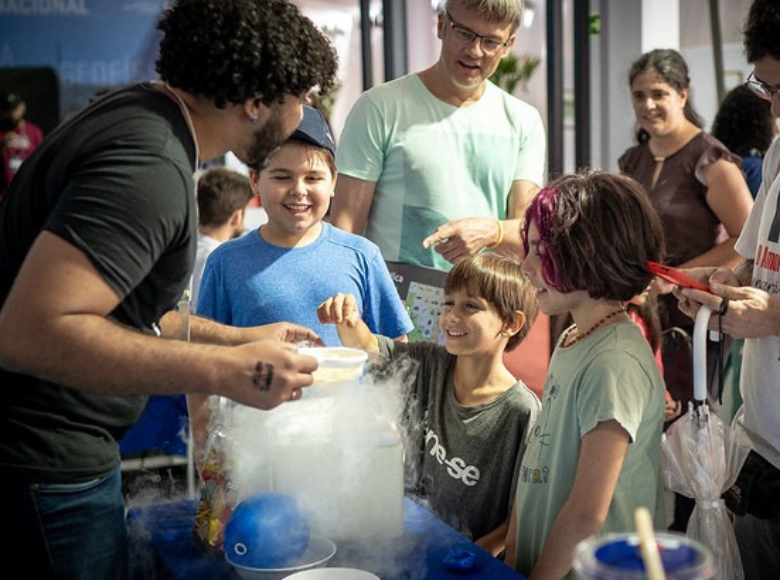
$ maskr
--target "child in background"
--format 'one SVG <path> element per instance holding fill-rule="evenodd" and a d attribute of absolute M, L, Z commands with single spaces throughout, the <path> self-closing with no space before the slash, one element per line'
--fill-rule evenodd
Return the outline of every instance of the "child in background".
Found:
<path fill-rule="evenodd" d="M 538 314 L 532 289 L 515 259 L 490 252 L 484 252 L 457 262 L 446 277 L 444 304 L 439 318 L 445 346 L 430 342 L 398 343 L 372 332 L 360 318 L 354 297 L 348 294 L 338 294 L 324 302 L 317 311 L 322 323 L 334 323 L 344 345 L 380 354 L 390 361 L 406 356 L 419 363 L 404 414 L 406 432 L 419 433 L 420 440 L 407 441 L 407 476 L 411 473 L 418 476 L 407 491 L 426 501 L 435 513 L 495 555 L 503 551 L 517 469 L 540 407 L 539 400 L 525 384 L 515 378 L 504 365 L 503 353 L 520 345 Z"/>
<path fill-rule="evenodd" d="M 254 197 L 249 178 L 233 170 L 221 166 L 205 170 L 197 179 L 198 229 L 198 240 L 195 264 L 193 270 L 191 285 L 191 307 L 195 312 L 201 279 L 207 258 L 222 243 L 238 237 L 244 233 L 244 220 L 246 208 Z"/>
<path fill-rule="evenodd" d="M 522 268 L 535 287 L 541 310 L 549 315 L 570 313 L 575 323 L 562 334 L 553 353 L 543 393 L 542 412 L 531 437 L 519 472 L 514 508 L 507 539 L 507 563 L 531 578 L 562 578 L 571 571 L 576 543 L 592 535 L 634 529 L 634 509 L 643 505 L 655 513 L 657 527 L 665 527 L 659 469 L 665 386 L 651 348 L 639 328 L 628 316 L 623 305 L 646 289 L 652 278 L 644 263 L 661 260 L 663 237 L 660 222 L 641 186 L 629 177 L 600 172 L 562 177 L 544 188 L 532 202 L 526 215 L 524 242 L 526 257 Z"/>

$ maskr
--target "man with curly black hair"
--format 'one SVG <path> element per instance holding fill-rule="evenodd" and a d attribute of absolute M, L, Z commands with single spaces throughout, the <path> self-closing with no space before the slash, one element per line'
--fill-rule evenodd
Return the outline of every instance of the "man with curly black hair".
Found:
<path fill-rule="evenodd" d="M 328 90 L 338 63 L 328 40 L 286 0 L 181 0 L 169 9 L 158 25 L 164 34 L 158 64 L 161 82 L 140 83 L 105 95 L 50 134 L 21 167 L 0 206 L 0 381 L 5 393 L 0 411 L 0 492 L 4 505 L 4 525 L 0 527 L 0 557 L 22 563 L 29 578 L 124 578 L 128 572 L 127 541 L 117 441 L 142 413 L 147 395 L 195 392 L 218 395 L 265 410 L 301 396 L 301 389 L 311 384 L 316 360 L 298 354 L 288 340 L 319 340 L 309 329 L 284 323 L 268 327 L 234 328 L 173 312 L 188 283 L 197 245 L 197 214 L 193 174 L 201 162 L 231 151 L 248 164 L 257 165 L 295 129 L 301 118 L 304 95 L 315 86 Z"/>
<path fill-rule="evenodd" d="M 334 83 L 337 61 L 328 40 L 307 19 L 300 16 L 296 7 L 285 1 L 225 0 L 181 0 L 174 10 L 168 12 L 158 26 L 164 33 L 157 70 L 171 95 L 180 96 L 192 114 L 197 129 L 198 119 L 206 126 L 205 131 L 215 131 L 220 137 L 215 140 L 221 150 L 226 145 L 237 157 L 250 166 L 262 165 L 269 153 L 283 142 L 296 128 L 302 117 L 301 101 L 316 84 L 322 92 L 330 89 Z M 236 120 L 245 134 L 235 133 L 239 143 L 224 143 Z M 207 151 L 200 143 L 203 160 L 222 154 L 225 150 Z"/>

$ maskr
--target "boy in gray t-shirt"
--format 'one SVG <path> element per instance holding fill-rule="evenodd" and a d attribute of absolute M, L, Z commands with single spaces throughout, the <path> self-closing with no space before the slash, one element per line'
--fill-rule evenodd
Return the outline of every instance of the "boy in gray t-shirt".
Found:
<path fill-rule="evenodd" d="M 537 314 L 537 303 L 532 290 L 515 259 L 490 252 L 484 252 L 458 262 L 448 274 L 440 323 L 445 345 L 425 342 L 403 343 L 373 334 L 359 317 L 353 296 L 339 293 L 319 306 L 318 315 L 322 323 L 336 323 L 341 344 L 380 354 L 389 362 L 405 355 L 419 363 L 402 420 L 413 438 L 407 441 L 407 493 L 425 501 L 436 514 L 495 555 L 503 550 L 517 472 L 526 444 L 526 440 L 540 410 L 540 401 L 523 382 L 516 379 L 504 365 L 503 354 L 515 348 L 527 334 Z"/>

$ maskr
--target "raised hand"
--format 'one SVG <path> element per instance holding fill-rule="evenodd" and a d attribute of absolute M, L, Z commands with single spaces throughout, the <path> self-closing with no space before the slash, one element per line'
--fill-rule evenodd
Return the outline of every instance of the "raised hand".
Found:
<path fill-rule="evenodd" d="M 378 340 L 361 318 L 355 297 L 350 294 L 338 294 L 324 301 L 318 308 L 317 312 L 320 322 L 336 324 L 339 339 L 344 346 L 362 349 L 373 353 L 378 352 Z"/>
<path fill-rule="evenodd" d="M 345 324 L 350 327 L 354 327 L 356 323 L 360 318 L 355 297 L 351 294 L 343 294 L 339 293 L 320 304 L 317 310 L 319 321 L 325 324 Z"/>
<path fill-rule="evenodd" d="M 451 263 L 455 263 L 459 260 L 476 254 L 486 247 L 491 247 L 500 243 L 503 236 L 502 227 L 496 218 L 480 217 L 452 220 L 438 227 L 435 232 L 423 240 L 422 244 L 425 249 L 432 247 L 440 254 Z"/>

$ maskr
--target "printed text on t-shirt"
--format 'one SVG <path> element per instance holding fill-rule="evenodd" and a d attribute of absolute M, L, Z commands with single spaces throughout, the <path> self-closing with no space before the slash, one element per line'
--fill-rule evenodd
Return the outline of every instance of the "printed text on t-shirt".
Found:
<path fill-rule="evenodd" d="M 768 248 L 766 246 L 760 245 L 756 253 L 755 266 L 776 272 L 780 269 L 780 254 L 772 251 Z"/>
<path fill-rule="evenodd" d="M 447 460 L 447 450 L 440 444 L 438 436 L 430 429 L 428 429 L 425 436 L 426 448 L 429 442 L 433 442 L 428 453 L 436 459 L 438 463 L 447 466 L 446 472 L 455 479 L 460 479 L 466 486 L 473 486 L 478 483 L 480 476 L 479 469 L 475 466 L 467 465 L 465 461 L 457 456 Z"/>

